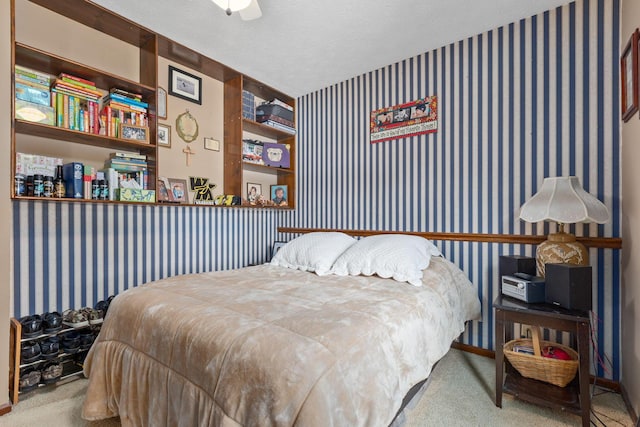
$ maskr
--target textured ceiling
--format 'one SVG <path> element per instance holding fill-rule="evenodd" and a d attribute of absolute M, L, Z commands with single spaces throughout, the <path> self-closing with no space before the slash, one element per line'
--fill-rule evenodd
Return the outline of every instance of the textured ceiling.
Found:
<path fill-rule="evenodd" d="M 566 0 L 260 0 L 263 17 L 253 21 L 242 21 L 236 13 L 229 17 L 210 0 L 93 0 L 99 4 L 241 72 L 279 89 L 292 96 L 299 96 L 398 61 L 533 15 L 570 2 Z"/>

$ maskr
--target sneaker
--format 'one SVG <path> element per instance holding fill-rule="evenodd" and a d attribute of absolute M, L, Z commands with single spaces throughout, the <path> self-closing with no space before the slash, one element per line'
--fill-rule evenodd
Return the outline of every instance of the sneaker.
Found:
<path fill-rule="evenodd" d="M 51 384 L 57 382 L 61 378 L 63 369 L 62 363 L 58 362 L 49 362 L 45 364 L 41 372 L 41 379 L 42 383 L 47 384 Z"/>
<path fill-rule="evenodd" d="M 32 338 L 38 336 L 42 334 L 42 318 L 38 315 L 32 315 L 20 318 L 20 323 L 22 327 L 22 338 Z"/>
<path fill-rule="evenodd" d="M 81 310 L 75 311 L 77 310 L 68 309 L 63 314 L 63 324 L 75 328 L 84 327 L 89 325 L 89 323 L 85 313 Z"/>
<path fill-rule="evenodd" d="M 100 310 L 88 307 L 84 308 L 80 310 L 85 314 L 86 319 L 87 318 L 90 325 L 94 325 L 101 324 L 103 321 L 103 312 Z"/>
<path fill-rule="evenodd" d="M 77 353 L 80 349 L 80 340 L 79 335 L 75 332 L 65 333 L 62 339 L 62 348 L 65 353 L 72 354 Z"/>
<path fill-rule="evenodd" d="M 52 359 L 57 357 L 59 353 L 60 347 L 60 341 L 57 336 L 53 336 L 46 339 L 40 342 L 41 355 L 43 359 Z"/>
<path fill-rule="evenodd" d="M 19 389 L 20 392 L 26 392 L 35 389 L 38 385 L 41 379 L 41 371 L 34 368 L 28 368 L 20 372 Z"/>
<path fill-rule="evenodd" d="M 44 333 L 48 334 L 57 332 L 61 330 L 63 325 L 62 321 L 62 317 L 59 312 L 49 312 L 42 315 L 42 321 Z"/>
<path fill-rule="evenodd" d="M 41 354 L 41 348 L 38 342 L 31 341 L 21 343 L 21 353 L 20 360 L 21 364 L 26 364 L 34 362 L 40 358 Z"/>

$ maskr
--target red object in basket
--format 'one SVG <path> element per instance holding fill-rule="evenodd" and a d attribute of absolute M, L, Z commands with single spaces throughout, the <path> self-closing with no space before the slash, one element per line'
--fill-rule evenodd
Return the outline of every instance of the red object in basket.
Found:
<path fill-rule="evenodd" d="M 561 360 L 572 360 L 569 354 L 561 348 L 551 346 L 547 346 L 542 349 L 542 356 L 544 357 L 556 359 Z"/>

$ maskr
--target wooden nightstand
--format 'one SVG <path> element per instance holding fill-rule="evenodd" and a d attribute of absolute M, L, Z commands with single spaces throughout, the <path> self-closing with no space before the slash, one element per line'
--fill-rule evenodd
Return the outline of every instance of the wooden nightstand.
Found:
<path fill-rule="evenodd" d="M 563 409 L 582 416 L 582 425 L 586 427 L 590 426 L 589 359 L 589 328 L 590 322 L 588 312 L 568 310 L 547 304 L 528 304 L 506 296 L 498 296 L 494 302 L 496 350 L 495 354 L 496 372 L 496 406 L 502 407 L 502 392 L 509 393 L 522 400 L 549 407 Z M 504 343 L 512 339 L 512 322 L 566 331 L 572 333 L 572 345 L 579 354 L 579 368 L 575 379 L 565 388 L 523 377 L 516 371 L 504 357 L 503 348 Z"/>

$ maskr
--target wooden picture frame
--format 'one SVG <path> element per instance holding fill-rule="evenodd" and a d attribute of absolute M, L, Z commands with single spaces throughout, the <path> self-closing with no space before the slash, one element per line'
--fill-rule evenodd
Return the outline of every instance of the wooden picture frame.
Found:
<path fill-rule="evenodd" d="M 158 87 L 157 90 L 157 118 L 162 119 L 167 119 L 167 114 L 168 109 L 167 104 L 167 92 L 163 87 Z"/>
<path fill-rule="evenodd" d="M 202 79 L 194 75 L 178 69 L 170 65 L 169 66 L 169 94 L 200 105 L 202 104 Z"/>
<path fill-rule="evenodd" d="M 171 148 L 171 126 L 164 124 L 157 124 L 157 145 L 160 147 Z"/>
<path fill-rule="evenodd" d="M 276 206 L 288 206 L 288 185 L 270 185 L 270 199 L 274 204 Z"/>
<path fill-rule="evenodd" d="M 623 50 L 620 60 L 621 101 L 621 113 L 623 121 L 626 122 L 638 111 L 639 98 L 638 83 L 638 51 L 640 46 L 638 46 L 639 38 L 639 30 L 636 29 Z"/>
<path fill-rule="evenodd" d="M 157 190 L 156 192 L 157 196 L 157 201 L 160 202 L 169 203 L 174 201 L 172 195 L 172 191 L 170 191 L 170 185 L 168 179 L 164 177 L 158 177 Z"/>
<path fill-rule="evenodd" d="M 139 126 L 125 123 L 121 123 L 119 130 L 119 138 L 121 139 L 138 141 L 139 142 L 149 143 L 149 128 L 144 126 Z"/>
<path fill-rule="evenodd" d="M 246 199 L 250 202 L 248 203 L 254 204 L 258 203 L 259 197 L 260 196 L 262 196 L 262 185 L 257 183 L 247 182 L 247 187 L 246 192 L 247 190 L 247 195 Z M 255 187 L 255 194 L 252 194 L 252 191 Z"/>
<path fill-rule="evenodd" d="M 180 204 L 185 204 L 189 203 L 188 194 L 188 188 L 186 179 L 182 179 L 168 178 L 169 186 L 169 191 L 171 194 L 172 201 L 182 203 Z"/>

